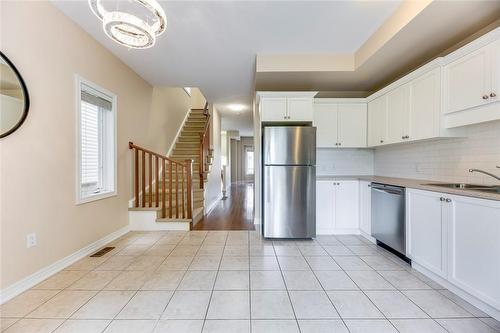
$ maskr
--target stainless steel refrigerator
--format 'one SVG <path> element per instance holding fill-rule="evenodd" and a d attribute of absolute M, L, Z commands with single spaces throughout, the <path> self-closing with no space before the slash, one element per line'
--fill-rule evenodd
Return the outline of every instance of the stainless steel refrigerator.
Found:
<path fill-rule="evenodd" d="M 263 136 L 263 235 L 267 238 L 311 238 L 316 236 L 316 171 L 315 167 L 316 161 L 316 128 L 308 126 L 273 126 L 264 128 Z"/>

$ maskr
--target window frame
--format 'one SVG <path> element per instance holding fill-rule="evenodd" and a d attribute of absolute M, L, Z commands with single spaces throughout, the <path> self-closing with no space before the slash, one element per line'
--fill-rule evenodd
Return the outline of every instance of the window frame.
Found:
<path fill-rule="evenodd" d="M 76 205 L 87 203 L 111 197 L 117 196 L 117 111 L 117 95 L 78 75 L 75 75 L 75 97 L 76 127 L 76 172 L 75 201 Z M 81 162 L 82 157 L 81 144 L 81 117 L 82 85 L 85 85 L 96 91 L 97 93 L 110 100 L 112 104 L 110 119 L 103 123 L 107 126 L 111 125 L 113 134 L 102 135 L 102 140 L 107 140 L 111 137 L 113 141 L 111 148 L 111 152 L 106 152 L 104 148 L 100 153 L 102 154 L 102 166 L 99 172 L 103 174 L 109 172 L 103 177 L 102 181 L 111 180 L 113 182 L 112 187 L 99 193 L 83 196 L 81 189 L 82 173 Z M 104 163 L 109 163 L 112 158 L 113 167 L 105 168 Z M 103 146 L 107 146 L 111 144 L 103 142 Z M 106 131 L 102 127 L 101 131 Z"/>

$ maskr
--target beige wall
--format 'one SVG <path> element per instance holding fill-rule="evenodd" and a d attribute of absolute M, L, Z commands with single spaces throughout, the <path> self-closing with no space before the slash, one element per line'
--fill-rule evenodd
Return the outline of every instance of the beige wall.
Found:
<path fill-rule="evenodd" d="M 219 112 L 215 108 L 211 108 L 211 125 L 210 129 L 211 135 L 211 147 L 213 150 L 213 160 L 210 172 L 208 176 L 208 180 L 205 192 L 205 210 L 210 208 L 221 198 L 221 118 Z"/>
<path fill-rule="evenodd" d="M 32 103 L 26 121 L 18 131 L 0 141 L 0 160 L 1 278 L 0 285 L 2 289 L 41 269 L 128 224 L 128 200 L 130 196 L 131 155 L 127 145 L 129 140 L 157 151 L 167 151 L 177 131 L 176 126 L 190 106 L 189 98 L 181 89 L 161 88 L 155 89 L 93 39 L 48 2 L 2 2 L 0 4 L 0 49 L 13 61 L 26 82 Z M 75 147 L 75 73 L 80 75 L 117 95 L 118 196 L 81 205 L 75 205 L 76 152 Z M 36 232 L 39 245 L 30 249 L 26 249 L 26 234 Z"/>

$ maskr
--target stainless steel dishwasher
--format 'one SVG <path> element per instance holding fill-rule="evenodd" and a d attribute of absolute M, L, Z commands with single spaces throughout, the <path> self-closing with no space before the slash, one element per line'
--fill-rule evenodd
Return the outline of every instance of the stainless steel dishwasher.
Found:
<path fill-rule="evenodd" d="M 377 241 L 378 245 L 384 245 L 394 250 L 406 258 L 405 223 L 405 188 L 401 187 L 376 183 L 371 183 L 371 195 L 372 235 Z"/>

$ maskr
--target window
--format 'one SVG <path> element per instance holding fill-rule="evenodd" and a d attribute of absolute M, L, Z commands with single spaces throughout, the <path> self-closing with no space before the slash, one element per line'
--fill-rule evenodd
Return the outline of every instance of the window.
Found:
<path fill-rule="evenodd" d="M 253 175 L 254 173 L 254 154 L 253 150 L 246 150 L 246 175 Z"/>
<path fill-rule="evenodd" d="M 78 135 L 77 190 L 77 203 L 83 203 L 108 197 L 116 194 L 116 100 L 116 96 L 93 84 L 77 77 L 77 131 Z"/>

